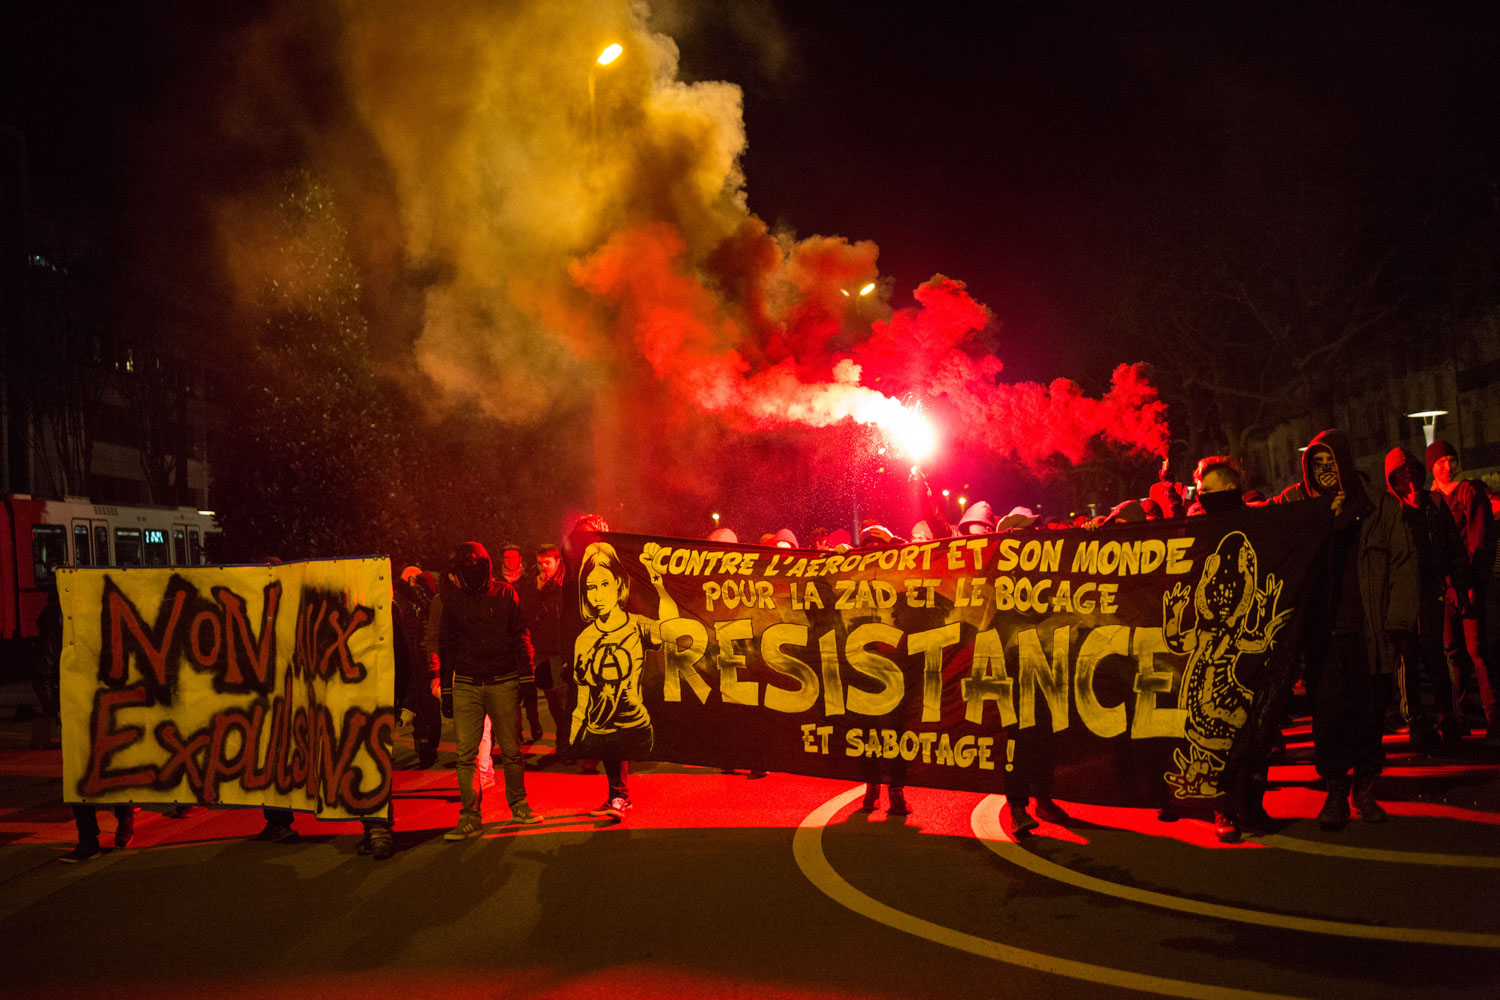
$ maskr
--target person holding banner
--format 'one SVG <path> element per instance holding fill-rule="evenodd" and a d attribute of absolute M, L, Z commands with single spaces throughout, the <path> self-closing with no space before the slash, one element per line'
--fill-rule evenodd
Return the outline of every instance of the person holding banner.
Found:
<path fill-rule="evenodd" d="M 426 643 L 433 694 L 441 692 L 441 674 L 445 666 L 452 672 L 453 710 L 457 748 L 457 776 L 461 801 L 460 822 L 443 837 L 454 842 L 482 834 L 482 788 L 474 767 L 486 719 L 500 745 L 506 795 L 513 821 L 532 825 L 544 819 L 527 802 L 517 717 L 520 677 L 533 671 L 533 652 L 514 587 L 492 577 L 490 555 L 481 543 L 463 542 L 453 557 L 452 573 L 444 578 L 430 611 Z"/>
<path fill-rule="evenodd" d="M 651 721 L 640 695 L 645 646 L 660 645 L 659 621 L 677 617 L 677 609 L 652 561 L 657 546 L 648 542 L 641 558 L 659 595 L 658 620 L 625 611 L 630 583 L 612 544 L 598 540 L 585 548 L 579 567 L 579 609 L 586 623 L 574 644 L 574 663 L 579 695 L 571 721 L 570 743 L 577 754 L 602 760 L 608 783 L 606 802 L 590 814 L 622 820 L 631 805 L 627 784 L 628 759 L 651 752 L 653 741 Z"/>
<path fill-rule="evenodd" d="M 541 759 L 537 766 L 544 767 L 568 755 L 567 656 L 563 641 L 563 584 L 565 570 L 559 546 L 545 543 L 536 550 L 536 577 L 522 583 L 518 590 L 525 619 L 532 641 L 536 664 L 535 685 L 543 694 L 555 727 L 555 754 Z M 540 725 L 533 734 L 540 738 Z"/>
<path fill-rule="evenodd" d="M 1349 820 L 1351 792 L 1355 809 L 1366 822 L 1380 822 L 1388 815 L 1374 796 L 1373 784 L 1383 769 L 1382 723 L 1400 647 L 1418 624 L 1419 582 L 1417 559 L 1398 499 L 1387 489 L 1370 496 L 1355 465 L 1347 437 L 1335 428 L 1317 434 L 1303 453 L 1303 480 L 1285 489 L 1273 502 L 1319 499 L 1329 503 L 1334 518 L 1322 588 L 1325 597 L 1306 625 L 1306 686 L 1313 704 L 1314 764 L 1328 791 L 1317 820 L 1324 829 L 1339 829 Z"/>

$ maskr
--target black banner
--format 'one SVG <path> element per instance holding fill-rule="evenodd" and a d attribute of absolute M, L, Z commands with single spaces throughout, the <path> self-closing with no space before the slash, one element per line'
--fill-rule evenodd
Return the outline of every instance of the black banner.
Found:
<path fill-rule="evenodd" d="M 1252 747 L 1263 743 L 1294 673 L 1296 638 L 1307 582 L 1331 522 L 1325 504 L 1301 503 L 1088 530 L 1028 530 L 834 553 L 613 534 L 575 536 L 579 606 L 586 624 L 574 648 L 581 695 L 571 726 L 581 754 L 671 761 L 1123 805 L 1216 805 L 1230 795 Z"/>

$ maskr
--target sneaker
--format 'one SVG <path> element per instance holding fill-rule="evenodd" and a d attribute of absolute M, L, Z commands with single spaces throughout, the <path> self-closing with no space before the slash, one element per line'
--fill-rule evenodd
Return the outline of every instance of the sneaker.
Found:
<path fill-rule="evenodd" d="M 1350 818 L 1349 787 L 1348 779 L 1342 781 L 1332 781 L 1328 783 L 1328 791 L 1323 805 L 1317 817 L 1317 820 L 1322 830 L 1341 830 Z"/>
<path fill-rule="evenodd" d="M 754 769 L 747 774 L 747 780 L 754 780 L 764 778 L 768 776 L 768 772 L 764 770 Z"/>
<path fill-rule="evenodd" d="M 1238 843 L 1241 839 L 1241 831 L 1238 823 L 1233 815 L 1216 811 L 1214 815 L 1214 826 L 1217 839 L 1224 843 Z"/>
<path fill-rule="evenodd" d="M 1387 811 L 1379 804 L 1373 793 L 1373 780 L 1361 782 L 1357 781 L 1354 786 L 1352 795 L 1353 805 L 1355 810 L 1363 821 L 1373 823 L 1384 822 L 1388 817 Z"/>
<path fill-rule="evenodd" d="M 1070 816 L 1050 798 L 1039 798 L 1034 801 L 1034 813 L 1038 819 L 1051 823 L 1060 825 L 1070 821 Z"/>
<path fill-rule="evenodd" d="M 299 835 L 292 827 L 278 824 L 268 823 L 253 839 L 260 841 L 282 844 L 294 843 L 299 840 Z"/>
<path fill-rule="evenodd" d="M 383 860 L 392 856 L 395 851 L 393 832 L 388 826 L 375 826 L 367 830 L 356 849 L 356 853 L 362 855 L 369 855 L 378 860 Z"/>
<path fill-rule="evenodd" d="M 1157 821 L 1164 823 L 1170 823 L 1178 821 L 1180 814 L 1174 807 L 1160 807 L 1157 813 Z"/>
<path fill-rule="evenodd" d="M 118 820 L 114 838 L 114 844 L 116 848 L 127 848 L 134 836 L 134 819 L 132 815 L 127 815 L 124 819 Z"/>
<path fill-rule="evenodd" d="M 1027 810 L 1025 805 L 1008 801 L 1002 811 L 1002 816 L 1009 821 L 1012 827 L 1013 835 L 1018 836 L 1026 835 L 1038 826 L 1038 822 Z"/>
<path fill-rule="evenodd" d="M 872 783 L 868 785 L 860 806 L 858 811 L 869 812 L 873 811 L 878 807 L 879 792 L 881 785 Z"/>
<path fill-rule="evenodd" d="M 588 815 L 592 817 L 602 817 L 610 815 L 610 808 L 611 800 L 605 800 L 605 802 L 594 809 L 589 811 Z"/>
<path fill-rule="evenodd" d="M 523 824 L 530 825 L 542 822 L 545 817 L 531 808 L 528 804 L 524 802 L 512 807 L 512 821 Z"/>
<path fill-rule="evenodd" d="M 80 843 L 72 850 L 62 856 L 59 860 L 64 863 L 71 864 L 89 860 L 98 857 L 101 853 L 100 845 L 96 842 L 90 844 Z"/>
<path fill-rule="evenodd" d="M 466 816 L 461 818 L 458 824 L 452 829 L 444 834 L 443 838 L 448 841 L 458 841 L 480 836 L 483 832 L 481 823 L 477 818 Z"/>
<path fill-rule="evenodd" d="M 533 744 L 540 742 L 544 739 L 544 730 L 538 726 L 534 726 L 530 732 L 528 742 Z"/>
<path fill-rule="evenodd" d="M 888 792 L 888 802 L 887 815 L 907 815 L 911 812 L 905 800 L 903 791 L 893 786 Z"/>
<path fill-rule="evenodd" d="M 629 799 L 622 797 L 616 797 L 611 799 L 607 805 L 607 814 L 618 821 L 623 821 L 625 812 L 631 808 L 631 803 Z"/>

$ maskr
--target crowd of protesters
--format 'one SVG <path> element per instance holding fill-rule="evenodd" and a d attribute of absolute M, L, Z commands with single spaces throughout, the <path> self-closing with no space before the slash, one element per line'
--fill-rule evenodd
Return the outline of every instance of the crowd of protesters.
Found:
<path fill-rule="evenodd" d="M 1491 578 L 1496 572 L 1496 507 L 1484 484 L 1460 477 L 1459 455 L 1446 441 L 1433 442 L 1420 462 L 1398 446 L 1385 459 L 1385 482 L 1373 485 L 1357 470 L 1345 435 L 1327 429 L 1303 450 L 1301 479 L 1270 498 L 1248 489 L 1241 465 L 1227 455 L 1202 458 L 1187 485 L 1163 477 L 1144 497 L 1124 501 L 1102 516 L 1050 521 L 1021 506 L 1000 517 L 986 500 L 975 501 L 953 525 L 925 487 L 922 515 L 904 538 L 885 525 L 867 520 L 858 531 L 815 529 L 810 547 L 833 551 L 1038 527 L 1097 529 L 1115 522 L 1209 516 L 1257 505 L 1311 502 L 1326 504 L 1334 518 L 1330 539 L 1307 592 L 1319 597 L 1305 621 L 1298 652 L 1313 721 L 1314 764 L 1327 792 L 1318 820 L 1325 829 L 1338 830 L 1354 813 L 1373 823 L 1387 818 L 1374 789 L 1384 763 L 1384 735 L 1395 728 L 1420 750 L 1460 742 L 1472 734 L 1466 713 L 1470 683 L 1477 694 L 1486 737 L 1500 737 L 1485 624 Z M 641 694 L 627 682 L 609 691 L 609 710 L 632 742 L 598 740 L 594 724 L 601 702 L 594 687 L 617 682 L 596 673 L 603 643 L 612 659 L 639 657 L 657 638 L 653 621 L 624 611 L 629 585 L 608 544 L 570 553 L 567 542 L 536 547 L 529 570 L 520 545 L 504 544 L 497 567 L 478 541 L 461 545 L 441 573 L 408 566 L 393 585 L 397 702 L 421 768 L 435 765 L 444 718 L 453 720 L 460 811 L 446 840 L 464 840 L 482 834 L 483 791 L 495 782 L 492 747 L 498 747 L 505 796 L 513 821 L 531 825 L 544 819 L 526 801 L 524 745 L 544 739 L 538 704 L 544 700 L 555 727 L 555 754 L 537 756 L 534 767 L 570 763 L 591 774 L 602 763 L 606 778 L 605 801 L 590 815 L 623 820 L 630 807 L 628 750 L 649 751 L 650 733 L 629 729 Z M 1042 768 L 1007 788 L 1006 818 L 1015 834 L 1069 817 L 1050 797 Z M 1242 829 L 1265 827 L 1260 777 L 1213 815 L 1220 839 L 1237 840 Z M 861 808 L 875 810 L 884 787 L 890 814 L 905 814 L 904 768 L 884 764 L 889 770 L 872 772 Z M 100 853 L 93 806 L 74 806 L 80 844 L 64 860 L 82 860 Z M 368 820 L 359 851 L 382 859 L 395 851 L 389 818 Z M 261 840 L 294 840 L 289 815 L 269 809 Z M 39 692 L 47 719 L 56 715 L 56 654 Z M 784 528 L 758 536 L 762 546 L 799 548 L 794 531 Z M 130 842 L 132 807 L 117 807 L 116 845 Z M 735 531 L 721 526 L 707 536 L 714 542 L 740 543 Z M 603 519 L 588 515 L 574 530 L 608 532 Z M 43 642 L 58 629 L 44 612 Z M 665 618 L 670 600 L 657 581 Z"/>

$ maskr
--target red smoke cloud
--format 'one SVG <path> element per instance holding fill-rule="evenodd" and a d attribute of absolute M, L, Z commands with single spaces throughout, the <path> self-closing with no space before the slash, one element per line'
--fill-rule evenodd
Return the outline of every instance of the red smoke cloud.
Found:
<path fill-rule="evenodd" d="M 819 427 L 850 419 L 894 430 L 913 412 L 903 399 L 943 413 L 950 426 L 997 457 L 1017 458 L 1034 468 L 1057 455 L 1080 462 L 1094 439 L 1164 457 L 1169 439 L 1164 408 L 1141 365 L 1119 365 L 1106 396 L 1095 400 L 1066 378 L 1049 384 L 1000 382 L 1001 360 L 974 350 L 974 338 L 990 321 L 989 310 L 969 296 L 962 282 L 938 276 L 916 289 L 917 305 L 866 325 L 850 312 L 860 304 L 848 295 L 875 276 L 875 245 L 815 236 L 785 248 L 753 217 L 713 252 L 699 271 L 689 266 L 687 243 L 669 223 L 651 223 L 616 232 L 600 249 L 570 266 L 572 279 L 611 311 L 604 323 L 629 339 L 660 381 L 682 399 L 745 430 L 762 430 L 794 424 Z"/>

